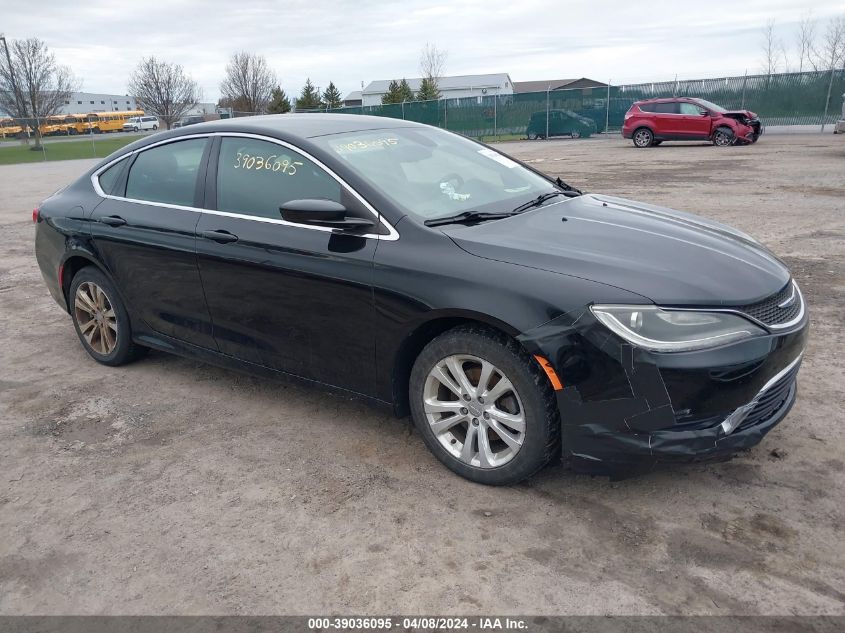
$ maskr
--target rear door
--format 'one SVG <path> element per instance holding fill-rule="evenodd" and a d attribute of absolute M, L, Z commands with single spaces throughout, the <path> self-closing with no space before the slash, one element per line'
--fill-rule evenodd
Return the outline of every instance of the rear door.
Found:
<path fill-rule="evenodd" d="M 221 352 L 261 365 L 366 394 L 374 393 L 375 318 L 372 291 L 373 262 L 377 238 L 335 234 L 331 230 L 288 223 L 281 219 L 279 207 L 288 200 L 322 198 L 340 202 L 358 216 L 373 218 L 358 200 L 319 164 L 291 146 L 253 137 L 233 135 L 220 138 L 214 143 L 217 160 L 213 159 L 207 175 L 208 207 L 196 228 L 200 271 L 214 326 L 214 336 Z"/>
<path fill-rule="evenodd" d="M 195 252 L 195 228 L 200 217 L 203 189 L 201 185 L 211 141 L 203 137 L 170 142 L 141 151 L 117 165 L 120 171 L 108 170 L 101 174 L 98 182 L 104 199 L 93 211 L 90 224 L 95 245 L 102 261 L 115 280 L 133 318 L 139 318 L 156 333 L 215 350 L 208 310 L 202 290 Z"/>
<path fill-rule="evenodd" d="M 680 126 L 680 118 L 677 102 L 671 101 L 667 102 L 660 102 L 653 104 L 654 111 L 655 131 L 655 135 L 661 138 L 670 139 L 678 137 Z"/>

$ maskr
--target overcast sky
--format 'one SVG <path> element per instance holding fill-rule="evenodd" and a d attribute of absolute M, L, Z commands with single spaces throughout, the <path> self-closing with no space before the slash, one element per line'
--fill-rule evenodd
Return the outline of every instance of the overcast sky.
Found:
<path fill-rule="evenodd" d="M 86 91 L 125 93 L 128 76 L 142 56 L 152 55 L 181 64 L 203 89 L 205 101 L 216 101 L 228 56 L 240 49 L 264 55 L 290 96 L 297 95 L 307 76 L 321 88 L 332 79 L 344 95 L 370 80 L 419 76 L 419 52 L 427 41 L 448 52 L 446 75 L 507 72 L 514 81 L 553 79 L 584 76 L 614 83 L 714 76 L 758 71 L 761 66 L 761 26 L 774 18 L 777 31 L 793 58 L 797 23 L 810 9 L 821 30 L 826 19 L 845 12 L 844 0 L 715 0 L 659 3 L 653 0 L 572 1 L 508 0 L 403 0 L 396 2 L 369 0 L 225 0 L 111 1 L 1 0 L 0 28 L 9 39 L 36 36 L 46 41 L 61 63 L 70 66 Z"/>

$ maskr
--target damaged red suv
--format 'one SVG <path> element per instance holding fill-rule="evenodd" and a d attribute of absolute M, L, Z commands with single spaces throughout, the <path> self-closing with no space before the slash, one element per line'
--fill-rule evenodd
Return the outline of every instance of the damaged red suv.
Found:
<path fill-rule="evenodd" d="M 703 99 L 681 97 L 654 99 L 635 102 L 624 116 L 623 137 L 632 139 L 635 147 L 649 147 L 670 140 L 707 140 L 718 146 L 724 147 L 739 143 L 748 144 L 756 142 L 762 132 L 761 122 L 755 113 L 745 110 L 729 111 L 722 107 Z"/>

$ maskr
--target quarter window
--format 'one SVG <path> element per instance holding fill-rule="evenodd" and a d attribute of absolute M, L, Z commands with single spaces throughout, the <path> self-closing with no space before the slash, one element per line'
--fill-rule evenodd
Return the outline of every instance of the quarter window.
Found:
<path fill-rule="evenodd" d="M 299 153 L 277 144 L 256 139 L 236 137 L 224 137 L 221 142 L 217 180 L 217 210 L 276 219 L 281 219 L 280 206 L 291 200 L 320 198 L 341 202 L 341 185 L 321 168 Z"/>
<path fill-rule="evenodd" d="M 126 198 L 187 206 L 193 206 L 198 171 L 207 140 L 202 138 L 179 141 L 140 152 L 130 170 L 127 182 Z"/>
<path fill-rule="evenodd" d="M 104 193 L 108 195 L 117 195 L 114 190 L 123 169 L 126 163 L 126 159 L 123 159 L 113 165 L 101 173 L 98 178 L 99 184 Z"/>

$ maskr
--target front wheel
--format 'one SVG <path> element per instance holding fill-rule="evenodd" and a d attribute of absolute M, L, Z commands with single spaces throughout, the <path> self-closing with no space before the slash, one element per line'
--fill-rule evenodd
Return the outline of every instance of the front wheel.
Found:
<path fill-rule="evenodd" d="M 461 326 L 445 333 L 430 342 L 419 355 L 412 370 L 409 393 L 413 420 L 428 447 L 438 459 L 454 472 L 475 482 L 492 485 L 504 485 L 516 483 L 536 473 L 559 452 L 560 424 L 553 391 L 537 363 L 509 337 L 481 326 Z"/>
<path fill-rule="evenodd" d="M 532 132 L 528 132 L 527 134 L 527 138 L 530 140 L 536 140 L 538 139 L 538 135 L 536 133 Z"/>
<path fill-rule="evenodd" d="M 645 148 L 651 146 L 654 140 L 654 136 L 651 130 L 647 128 L 639 128 L 634 133 L 632 138 L 635 146 L 639 148 Z"/>
<path fill-rule="evenodd" d="M 572 130 L 570 133 L 570 137 L 573 139 L 577 139 L 581 137 L 581 132 L 578 130 Z"/>
<path fill-rule="evenodd" d="M 735 138 L 733 131 L 729 128 L 725 127 L 719 127 L 713 132 L 712 141 L 715 146 L 721 147 L 725 147 L 733 145 Z"/>

